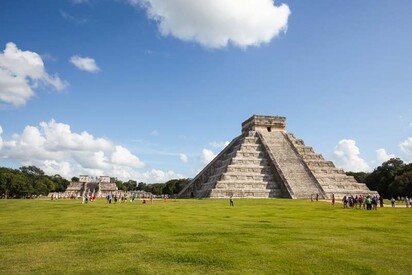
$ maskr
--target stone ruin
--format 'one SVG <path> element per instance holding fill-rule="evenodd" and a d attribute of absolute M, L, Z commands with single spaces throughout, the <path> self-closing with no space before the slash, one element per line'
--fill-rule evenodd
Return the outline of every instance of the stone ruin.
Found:
<path fill-rule="evenodd" d="M 93 194 L 97 197 L 104 197 L 108 195 L 118 191 L 116 184 L 110 182 L 110 176 L 102 176 L 98 178 L 93 179 L 87 175 L 80 175 L 78 182 L 71 182 L 65 191 L 65 195 L 69 197 L 76 197 L 86 195 L 91 195 Z"/>
<path fill-rule="evenodd" d="M 376 191 L 370 191 L 365 184 L 357 182 L 354 177 L 346 175 L 344 171 L 335 167 L 333 163 L 324 159 L 322 155 L 315 153 L 312 147 L 306 146 L 302 140 L 297 138 L 291 133 L 286 132 L 286 118 L 277 116 L 261 116 L 255 115 L 242 123 L 242 134 L 234 139 L 194 178 L 188 186 L 179 193 L 180 198 L 227 198 L 231 196 L 239 198 L 309 198 L 318 196 L 323 199 L 330 198 L 333 193 L 337 199 L 347 195 L 376 195 Z"/>

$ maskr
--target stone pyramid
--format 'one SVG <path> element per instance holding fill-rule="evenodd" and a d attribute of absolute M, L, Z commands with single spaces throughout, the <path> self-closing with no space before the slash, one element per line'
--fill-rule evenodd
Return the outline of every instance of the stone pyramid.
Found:
<path fill-rule="evenodd" d="M 231 196 L 241 198 L 309 198 L 318 194 L 319 198 L 330 198 L 333 193 L 338 198 L 348 195 L 374 195 L 378 193 L 369 190 L 365 184 L 359 183 L 351 176 L 347 176 L 342 169 L 337 169 L 331 161 L 325 161 L 321 154 L 316 154 L 311 147 L 305 146 L 303 140 L 295 138 L 293 134 L 286 132 L 286 118 L 277 116 L 261 116 L 255 115 L 242 123 L 242 135 L 238 136 L 211 161 L 191 182 L 188 186 L 179 193 L 180 198 L 226 198 Z"/>

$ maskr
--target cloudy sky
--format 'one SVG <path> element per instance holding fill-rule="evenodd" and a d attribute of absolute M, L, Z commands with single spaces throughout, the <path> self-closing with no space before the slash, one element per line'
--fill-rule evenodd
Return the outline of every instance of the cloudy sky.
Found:
<path fill-rule="evenodd" d="M 412 1 L 325 1 L 219 0 L 44 0 L 40 1 L 0 0 L 0 166 L 17 168 L 23 165 L 37 165 L 49 174 L 59 174 L 68 178 L 81 174 L 114 176 L 123 180 L 132 179 L 148 182 L 159 182 L 178 177 L 192 177 L 201 169 L 231 140 L 240 134 L 242 122 L 254 114 L 287 116 L 287 129 L 338 166 L 350 171 L 369 171 L 391 157 L 398 157 L 409 163 L 412 159 Z"/>

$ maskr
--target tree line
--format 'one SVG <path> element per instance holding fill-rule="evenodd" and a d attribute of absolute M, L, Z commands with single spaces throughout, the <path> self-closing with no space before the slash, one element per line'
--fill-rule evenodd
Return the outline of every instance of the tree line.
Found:
<path fill-rule="evenodd" d="M 24 166 L 17 169 L 13 169 L 4 167 L 0 167 L 0 198 L 31 198 L 41 196 L 46 196 L 51 192 L 64 192 L 70 183 L 68 180 L 58 175 L 50 176 L 45 174 L 43 170 L 35 166 Z M 145 191 L 157 195 L 165 194 L 172 195 L 179 193 L 190 181 L 190 179 L 175 179 L 162 183 L 147 184 L 143 182 L 138 182 L 131 180 L 124 182 L 111 177 L 111 182 L 116 183 L 119 190 L 128 191 Z M 75 182 L 79 181 L 79 177 L 72 177 L 70 181 Z"/>
<path fill-rule="evenodd" d="M 24 166 L 18 169 L 13 169 L 4 167 L 0 167 L 0 198 L 27 198 L 36 197 L 42 195 L 46 196 L 51 192 L 61 192 L 65 191 L 70 182 L 59 175 L 50 176 L 46 175 L 41 169 L 34 166 Z"/>
<path fill-rule="evenodd" d="M 112 178 L 112 182 L 115 182 L 119 190 L 128 191 L 142 191 L 149 192 L 155 195 L 163 195 L 161 194 L 173 195 L 177 194 L 190 183 L 191 179 L 185 178 L 187 179 L 173 179 L 168 181 L 164 183 L 155 183 L 149 184 L 142 182 L 137 183 L 136 181 L 132 180 L 125 182 L 120 181 Z"/>
<path fill-rule="evenodd" d="M 379 195 L 385 198 L 398 197 L 412 196 L 412 163 L 408 164 L 404 163 L 401 159 L 397 158 L 392 158 L 374 169 L 374 171 L 370 173 L 362 172 L 357 173 L 351 172 L 345 174 L 354 176 L 357 181 L 365 183 L 370 190 L 378 191 Z"/>

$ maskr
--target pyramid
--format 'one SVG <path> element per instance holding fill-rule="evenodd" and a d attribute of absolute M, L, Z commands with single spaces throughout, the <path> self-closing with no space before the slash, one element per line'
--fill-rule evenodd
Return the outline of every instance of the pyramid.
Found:
<path fill-rule="evenodd" d="M 231 196 L 239 198 L 309 198 L 318 196 L 325 199 L 330 198 L 333 194 L 338 198 L 350 195 L 374 195 L 378 193 L 369 190 L 365 184 L 359 183 L 351 176 L 347 176 L 342 169 L 336 168 L 332 162 L 324 159 L 322 155 L 316 154 L 312 148 L 305 145 L 302 139 L 298 139 L 291 133 L 286 132 L 286 118 L 278 116 L 264 116 L 254 115 L 242 124 L 242 134 L 234 139 L 180 192 L 178 196 L 182 198 L 227 198 Z"/>

